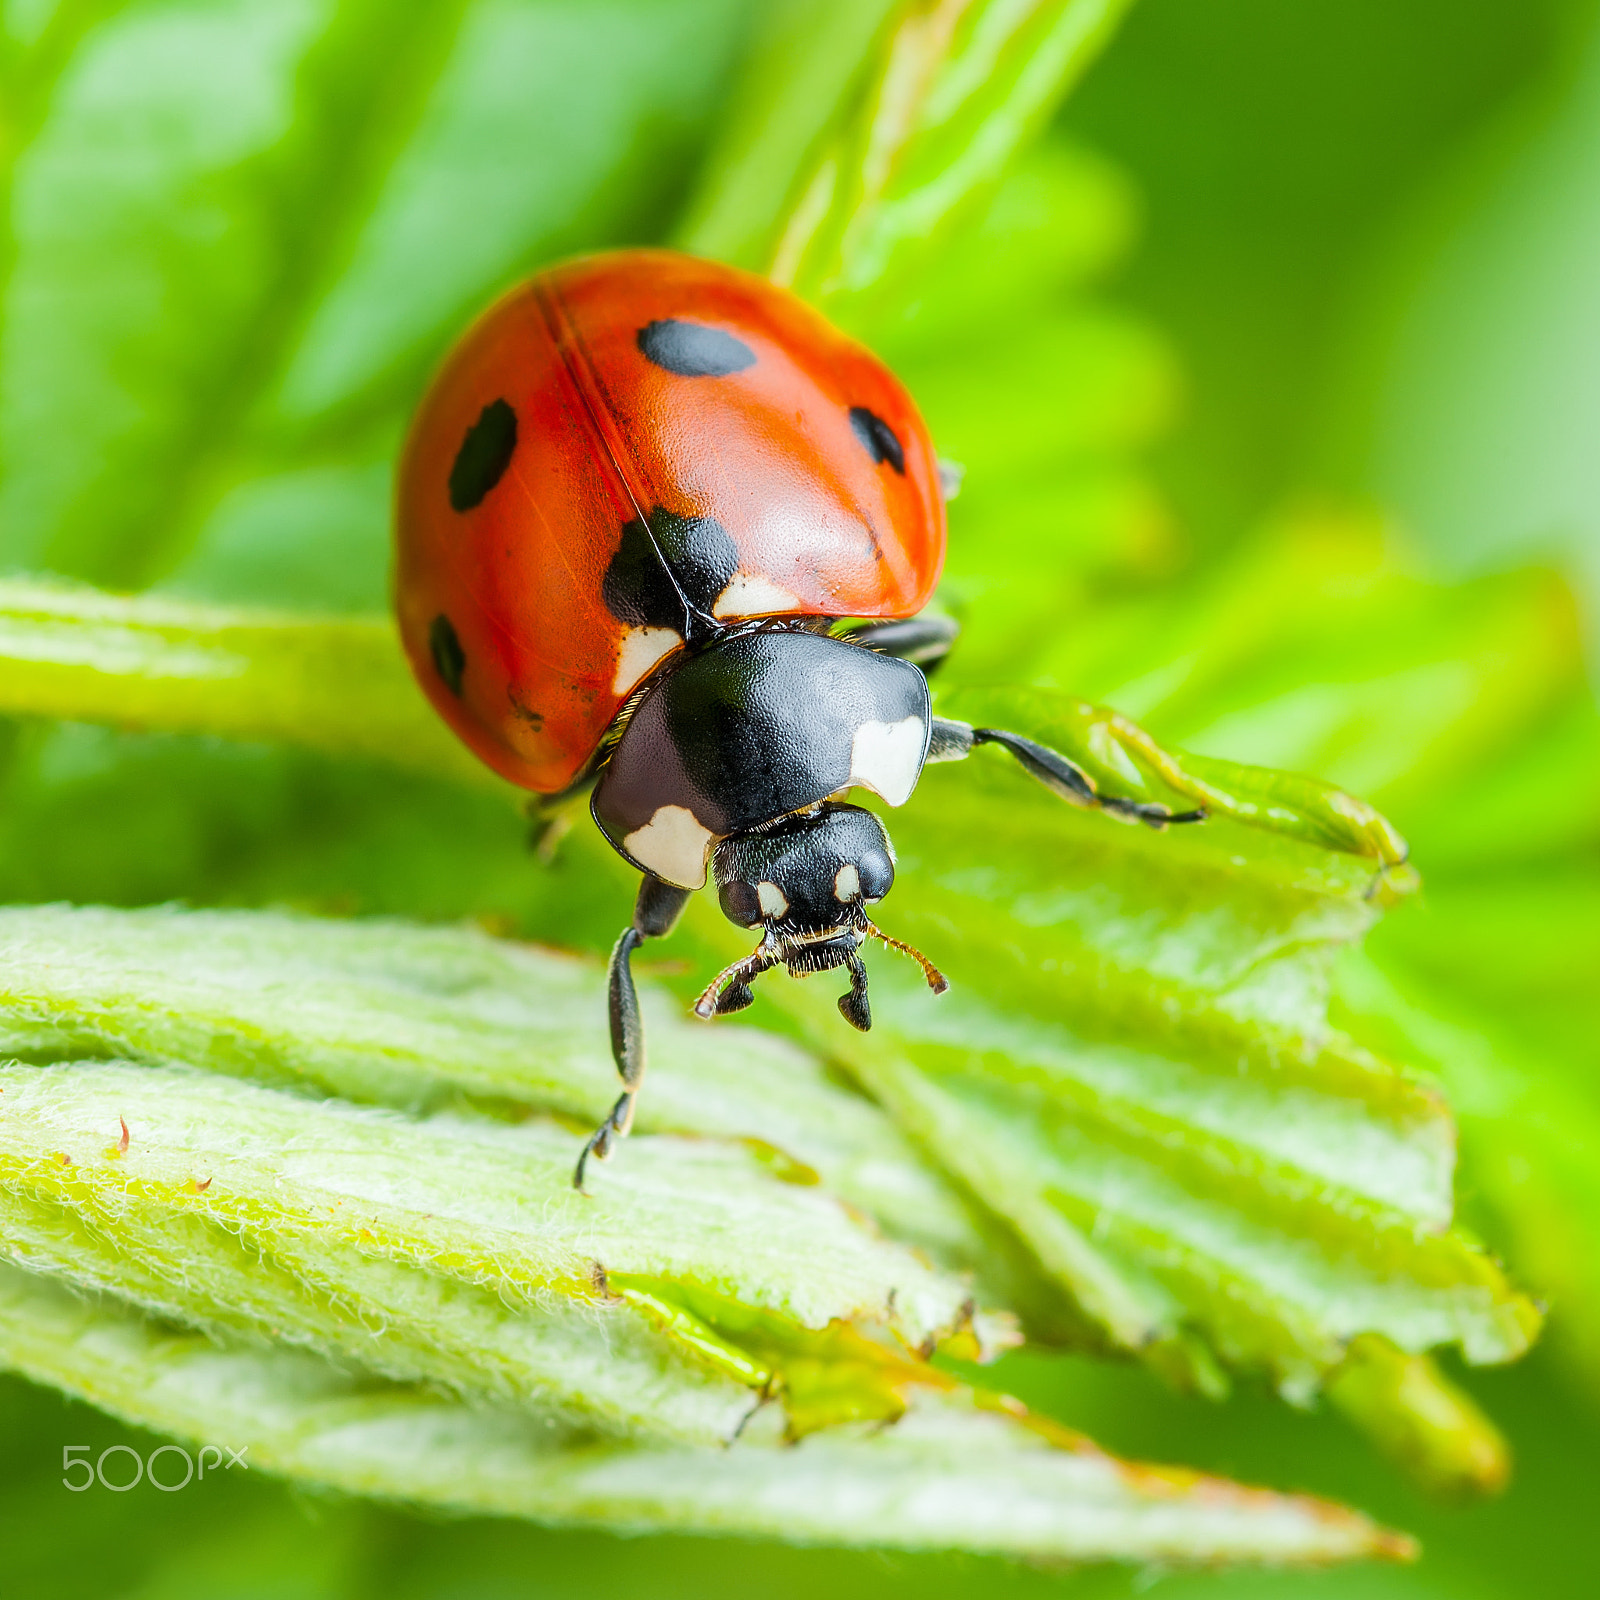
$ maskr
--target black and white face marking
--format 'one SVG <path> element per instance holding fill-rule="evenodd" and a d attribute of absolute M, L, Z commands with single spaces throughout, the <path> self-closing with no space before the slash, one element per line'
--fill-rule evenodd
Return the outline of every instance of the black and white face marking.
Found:
<path fill-rule="evenodd" d="M 639 350 L 652 363 L 676 375 L 686 377 L 724 377 L 747 369 L 756 363 L 756 354 L 744 341 L 722 329 L 684 319 L 671 318 L 652 321 L 638 331 L 636 339 Z"/>
<path fill-rule="evenodd" d="M 467 430 L 451 468 L 448 481 L 449 502 L 453 510 L 460 513 L 476 508 L 498 484 L 511 460 L 516 448 L 518 428 L 515 412 L 505 399 L 499 398 L 485 406 L 474 424 Z"/>
<path fill-rule="evenodd" d="M 722 840 L 714 854 L 713 869 L 724 914 L 741 927 L 768 925 L 800 936 L 839 931 L 862 926 L 865 906 L 879 902 L 893 885 L 893 851 L 879 819 L 859 807 L 835 803 L 786 819 L 775 827 Z"/>
<path fill-rule="evenodd" d="M 697 888 L 705 881 L 708 856 L 716 841 L 762 827 L 860 785 L 896 806 L 910 798 L 924 763 L 932 717 L 926 681 L 914 665 L 824 635 L 782 628 L 731 635 L 684 661 L 650 688 L 630 719 L 596 786 L 591 809 L 602 832 L 632 863 L 681 888 Z"/>
<path fill-rule="evenodd" d="M 701 996 L 694 1009 L 703 1018 L 740 1011 L 753 1002 L 752 981 L 771 966 L 782 965 L 794 976 L 848 967 L 852 988 L 838 1000 L 842 1016 L 863 1032 L 871 1027 L 867 974 L 860 947 L 872 936 L 916 958 L 936 993 L 948 987 L 943 977 L 917 952 L 880 932 L 865 911 L 887 894 L 894 880 L 893 849 L 879 819 L 857 806 L 830 802 L 761 830 L 729 837 L 717 845 L 714 872 L 724 913 L 739 926 L 763 928 L 762 940 L 752 955 L 722 971 Z"/>

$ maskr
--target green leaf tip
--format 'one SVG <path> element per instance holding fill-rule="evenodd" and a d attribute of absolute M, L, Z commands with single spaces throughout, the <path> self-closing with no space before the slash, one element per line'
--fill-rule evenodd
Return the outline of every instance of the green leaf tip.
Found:
<path fill-rule="evenodd" d="M 1369 804 L 1320 780 L 1165 749 L 1126 715 L 1045 689 L 963 689 L 939 696 L 939 707 L 974 723 L 1007 727 L 1051 745 L 1081 764 L 1101 789 L 1141 800 L 1186 801 L 1206 808 L 1210 815 L 1328 850 L 1372 860 L 1379 867 L 1371 889 L 1384 905 L 1416 890 L 1420 881 L 1408 863 L 1409 847 L 1390 822 Z"/>
<path fill-rule="evenodd" d="M 1413 1480 L 1441 1499 L 1460 1502 L 1497 1494 L 1507 1486 L 1511 1470 L 1510 1450 L 1503 1436 L 1470 1397 L 1448 1380 L 1428 1357 L 1400 1350 L 1378 1335 L 1365 1334 L 1352 1341 L 1347 1357 L 1330 1378 L 1325 1390 L 1331 1403 L 1350 1417 L 1367 1437 Z"/>

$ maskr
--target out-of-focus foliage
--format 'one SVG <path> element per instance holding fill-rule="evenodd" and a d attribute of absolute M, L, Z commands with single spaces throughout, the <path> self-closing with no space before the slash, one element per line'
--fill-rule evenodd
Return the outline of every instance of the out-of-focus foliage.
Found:
<path fill-rule="evenodd" d="M 826 0 L 821 4 L 782 4 L 769 15 L 741 74 L 737 101 L 680 235 L 685 248 L 749 266 L 849 317 L 852 300 L 867 296 L 880 305 L 907 289 L 908 274 L 931 258 L 963 217 L 983 208 L 1020 148 L 1030 141 L 1109 36 L 1129 0 L 926 0 L 905 6 Z"/>
<path fill-rule="evenodd" d="M 1560 101 L 1589 36 L 1589 0 L 1475 0 L 1466 12 L 1453 0 L 1298 0 L 1211 0 L 1203 7 L 1172 0 L 1143 0 L 1132 9 L 1106 66 L 1090 74 L 1066 110 L 1067 125 L 1136 174 L 1145 204 L 1146 234 L 1118 284 L 1120 296 L 1150 313 L 1180 345 L 1196 398 L 1157 453 L 1161 478 L 1181 497 L 1186 531 L 1210 553 L 1233 543 L 1282 497 L 1311 488 L 1370 489 L 1371 481 L 1344 469 L 1349 433 L 1366 438 L 1371 394 L 1360 375 L 1388 340 L 1393 296 L 1411 279 L 1412 243 L 1455 192 L 1462 165 L 1501 166 L 1496 149 L 1541 106 Z M 1487 332 L 1476 320 L 1448 336 L 1458 348 L 1474 348 Z M 1426 406 L 1459 404 L 1447 384 Z M 1482 267 L 1504 285 L 1512 281 L 1484 256 Z M 1447 529 L 1438 530 L 1436 549 L 1452 543 Z"/>
<path fill-rule="evenodd" d="M 1431 1252 L 1451 1154 L 1436 1106 L 1384 1057 L 1439 1073 L 1463 1122 L 1467 1207 L 1548 1294 L 1563 1349 L 1592 1365 L 1582 1306 L 1594 1303 L 1592 1011 L 1595 729 L 1569 606 L 1550 578 L 1442 587 L 1378 518 L 1300 507 L 1237 544 L 1224 538 L 1316 456 L 1309 379 L 1285 403 L 1287 356 L 1334 337 L 1334 267 L 1371 190 L 1392 198 L 1536 55 L 1548 8 L 1487 5 L 1477 28 L 1456 27 L 1443 8 L 1150 4 L 1090 87 L 1081 122 L 1137 163 L 1153 215 L 1135 281 L 1183 347 L 1086 288 L 1128 249 L 1139 205 L 1116 167 L 1052 137 L 971 224 L 885 298 L 834 295 L 836 309 L 896 363 L 967 476 L 943 599 L 966 623 L 950 701 L 1008 682 L 1053 687 L 1049 716 L 1089 699 L 1140 719 L 1169 748 L 1329 776 L 1383 808 L 1414 846 L 1427 890 L 1370 933 L 1372 871 L 1242 835 L 1244 898 L 1228 830 L 1158 839 L 1060 811 L 1003 768 L 937 769 L 894 829 L 906 868 L 884 920 L 946 959 L 959 987 L 938 1009 L 883 972 L 880 1031 L 856 1048 L 813 985 L 778 988 L 755 1015 L 836 1053 L 922 1144 L 828 1082 L 799 1044 L 763 1044 L 798 1076 L 784 1103 L 813 1130 L 849 1102 L 856 1142 L 811 1138 L 825 1186 L 929 1249 L 992 1247 L 986 1303 L 1012 1302 L 1037 1332 L 1102 1344 L 1095 1304 L 1024 1293 L 1043 1252 L 1058 1286 L 1110 1285 L 1148 1314 L 1186 1305 L 1179 1334 L 1146 1346 L 1156 1367 L 1217 1390 L 1229 1355 L 1294 1381 L 1306 1291 L 1324 1308 L 1348 1290 L 1281 1253 L 1324 1235 L 1290 1204 L 1307 1173 L 1365 1174 L 1360 1203 L 1414 1204 L 1407 1249 Z M 739 38 L 731 5 L 518 6 L 506 0 L 404 19 L 364 78 L 350 74 L 377 7 L 141 8 L 11 7 L 13 31 L 55 75 L 12 61 L 12 229 L 1 367 L 9 559 L 71 576 L 300 609 L 372 606 L 381 598 L 387 457 L 426 366 L 463 316 L 507 275 L 570 245 L 661 233 Z M 626 914 L 625 878 L 578 832 L 544 871 L 519 859 L 517 819 L 492 790 L 266 747 L 28 723 L 12 731 L 0 820 L 0 879 L 7 897 L 138 903 L 163 898 L 461 916 L 599 950 Z M 1104 1363 L 1023 1353 L 985 1375 L 1126 1450 L 1334 1490 L 1430 1534 L 1421 1572 L 1319 1579 L 1328 1594 L 1521 1594 L 1519 1560 L 1582 1592 L 1581 1483 L 1551 1458 L 1583 1425 L 1540 1373 L 1506 1379 L 1521 1479 L 1504 1508 L 1445 1524 L 1385 1483 L 1339 1433 L 1254 1400 L 1182 1401 Z M 39 1441 L 15 1493 L 14 1569 L 73 1591 L 53 1552 L 70 1540 L 85 1573 L 132 1567 L 178 1585 L 255 1558 L 267 1584 L 325 1593 L 380 1579 L 395 1594 L 528 1570 L 588 1593 L 602 1568 L 652 1586 L 715 1587 L 718 1555 L 654 1540 L 643 1557 L 587 1539 L 433 1530 L 342 1507 L 308 1537 L 278 1499 L 219 1484 L 232 1518 L 201 1530 L 182 1495 L 143 1528 L 106 1494 L 89 1511 L 54 1485 L 59 1439 L 119 1437 L 13 1390 L 19 1437 Z M 370 1054 L 283 1049 L 295 1019 L 263 1015 L 218 947 L 208 1033 L 151 944 L 142 976 L 107 962 L 19 986 L 37 1060 L 114 1053 L 310 1075 L 348 1095 Z M 1436 1370 L 1369 1336 L 1332 1376 L 1332 1403 L 1435 1484 L 1492 1482 L 1505 1466 L 1491 1430 Z M 1030 1589 L 1055 1580 L 913 1563 L 896 1574 L 818 1556 L 740 1553 L 736 1581 L 883 1593 Z M 810 171 L 851 94 L 874 8 L 838 8 L 855 44 L 818 49 L 788 109 L 774 159 Z M 180 1432 L 184 1379 L 135 1404 L 142 1328 L 105 1323 L 99 1377 L 49 1368 L 69 1341 L 45 1334 L 29 1371 Z M 655 1117 L 756 1116 L 710 1058 L 661 1095 Z M 606 1066 L 569 988 L 559 1095 L 603 1091 Z M 1183 365 L 1199 384 L 1168 507 L 1142 459 L 1181 406 Z M 726 927 L 698 916 L 662 955 L 702 964 L 726 949 Z M 990 1152 L 1015 1148 L 1017 1113 L 1045 1104 L 1050 1138 L 996 1170 Z M 1206 204 L 1241 169 L 1279 175 L 1224 216 Z M 1265 1087 L 1286 1060 L 1307 1080 L 1303 1125 Z M 1192 1291 L 1231 1259 L 1251 1264 L 1238 1286 L 1201 1311 Z M 1263 1592 L 1261 1579 L 1194 1576 L 1166 1592 Z M 67 663 L 127 672 L 159 637 Z M 203 82 L 171 45 L 205 11 Z M 1363 1086 L 1352 1123 L 1330 1116 L 1331 1071 Z M 1105 7 L 994 7 L 995 17 L 1104 16 Z M 1229 1235 L 1271 1195 L 1281 1233 Z M 1223 1072 L 1233 1038 L 1285 1048 L 1241 1061 L 1236 1085 Z M 29 1325 L 66 1332 L 77 1312 L 44 1297 Z M 1237 225 L 1276 204 L 1284 250 Z M 1086 1252 L 1048 1253 L 1087 1202 Z M 1204 1038 L 1154 1022 L 1177 995 Z M 35 651 L 32 684 L 50 679 L 62 635 Z M 1231 1137 L 1206 1150 L 1193 1135 L 1215 1113 Z M 886 1174 L 921 1174 L 895 1213 Z M 989 839 L 999 801 L 1016 826 L 1008 846 Z M 664 1081 L 684 1032 L 662 1025 Z M 115 713 L 115 680 L 80 715 Z M 1384 1095 L 1407 1109 L 1376 1139 Z"/>
<path fill-rule="evenodd" d="M 1575 566 L 1591 620 L 1600 614 L 1600 472 L 1592 445 L 1599 402 L 1600 333 L 1591 286 L 1600 267 L 1600 224 L 1592 159 L 1600 129 L 1600 36 L 1575 31 L 1574 48 L 1555 83 L 1538 91 L 1455 164 L 1429 206 L 1386 246 L 1386 270 L 1369 290 L 1383 336 L 1360 343 L 1346 356 L 1347 411 L 1329 456 L 1343 473 L 1375 490 L 1401 513 L 1429 553 L 1448 572 L 1515 564 L 1533 551 Z"/>

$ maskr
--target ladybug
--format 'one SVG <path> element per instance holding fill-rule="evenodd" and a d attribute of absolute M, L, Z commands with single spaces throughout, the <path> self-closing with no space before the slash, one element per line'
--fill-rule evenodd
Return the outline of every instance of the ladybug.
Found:
<path fill-rule="evenodd" d="M 924 765 L 996 743 L 1067 800 L 1159 827 L 1203 816 L 1103 795 L 1070 759 L 1019 735 L 933 716 L 926 675 L 954 641 L 949 620 L 919 616 L 941 573 L 950 482 L 910 395 L 878 360 L 788 291 L 732 267 L 660 250 L 631 250 L 584 257 L 548 270 L 507 294 L 463 336 L 422 401 L 403 454 L 398 486 L 396 605 L 403 644 L 420 685 L 455 732 L 497 773 L 543 797 L 567 797 L 592 784 L 593 821 L 642 878 L 633 917 L 609 959 L 609 1031 L 624 1092 L 578 1158 L 574 1184 L 629 1131 L 646 1059 L 630 958 L 644 939 L 666 935 L 710 873 L 728 918 L 761 934 L 754 953 L 720 972 L 693 1007 L 702 1019 L 743 1010 L 759 974 L 781 964 L 794 976 L 845 968 L 851 986 L 837 1003 L 847 1023 L 871 1027 L 863 943 L 873 937 L 916 958 L 936 994 L 948 984 L 926 958 L 878 930 L 868 913 L 893 885 L 895 853 L 879 818 L 845 798 L 860 787 L 895 808 L 910 799 Z"/>

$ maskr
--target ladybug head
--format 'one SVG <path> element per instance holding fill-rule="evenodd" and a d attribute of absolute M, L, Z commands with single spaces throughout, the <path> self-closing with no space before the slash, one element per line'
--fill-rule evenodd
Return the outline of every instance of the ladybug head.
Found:
<path fill-rule="evenodd" d="M 739 926 L 764 928 L 762 942 L 752 955 L 724 970 L 699 999 L 694 1009 L 703 1017 L 739 1011 L 754 1001 L 749 982 L 769 967 L 782 964 L 795 976 L 847 966 L 853 987 L 838 1003 L 845 1018 L 863 1031 L 870 1026 L 866 972 L 859 948 L 870 935 L 918 959 L 936 993 L 948 987 L 943 978 L 919 953 L 880 932 L 865 913 L 888 893 L 894 879 L 894 852 L 880 820 L 860 807 L 829 801 L 763 828 L 729 836 L 718 845 L 711 863 L 724 913 Z"/>
<path fill-rule="evenodd" d="M 737 925 L 753 928 L 765 924 L 776 933 L 807 937 L 865 927 L 864 906 L 883 899 L 894 879 L 893 851 L 882 825 L 874 815 L 857 806 L 827 802 L 817 808 L 781 819 L 776 825 L 724 839 L 715 850 L 713 870 L 723 911 Z"/>

